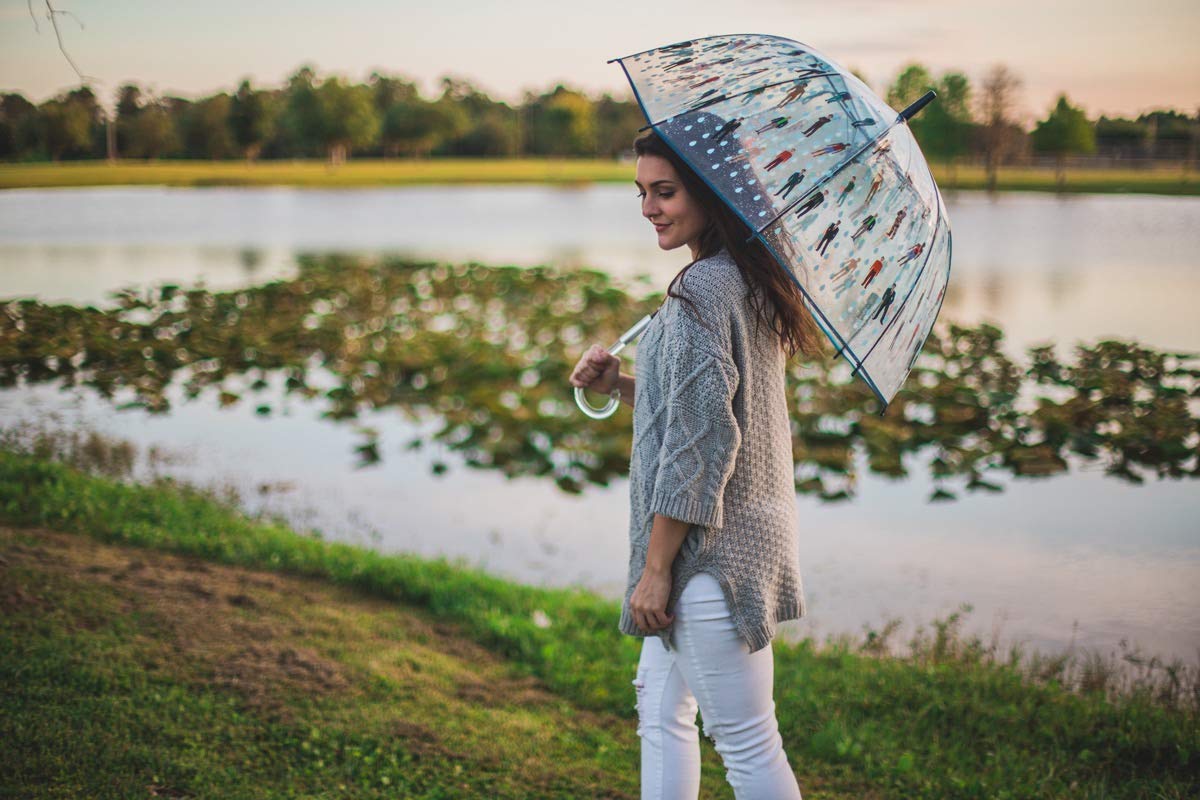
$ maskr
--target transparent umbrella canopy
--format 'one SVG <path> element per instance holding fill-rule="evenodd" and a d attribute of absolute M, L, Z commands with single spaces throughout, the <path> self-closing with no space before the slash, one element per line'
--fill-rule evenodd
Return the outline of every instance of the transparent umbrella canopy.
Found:
<path fill-rule="evenodd" d="M 951 267 L 951 230 L 943 198 L 906 121 L 934 97 L 932 91 L 901 112 L 892 109 L 847 69 L 808 45 L 774 35 L 744 34 L 715 36 L 672 44 L 613 60 L 622 66 L 650 127 L 741 217 L 756 238 L 760 239 L 800 289 L 818 325 L 880 401 L 880 415 L 903 384 L 940 311 Z M 615 398 L 602 410 L 590 408 L 577 388 L 576 400 L 590 416 L 607 416 L 616 406 Z M 644 318 L 613 347 L 624 347 L 649 320 Z"/>

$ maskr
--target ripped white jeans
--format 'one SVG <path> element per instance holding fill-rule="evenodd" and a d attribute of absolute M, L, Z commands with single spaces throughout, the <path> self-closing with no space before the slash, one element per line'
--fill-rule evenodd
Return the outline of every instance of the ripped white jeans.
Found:
<path fill-rule="evenodd" d="M 711 737 L 726 769 L 726 777 L 738 800 L 801 800 L 800 790 L 782 747 L 773 700 L 773 651 L 771 645 L 749 654 L 749 645 L 738 636 L 717 578 L 698 572 L 684 587 L 674 611 L 673 650 L 667 651 L 657 634 L 645 637 L 634 683 L 641 741 L 641 800 L 695 800 L 699 793 L 701 765 L 697 711 L 702 715 L 705 735 Z"/>

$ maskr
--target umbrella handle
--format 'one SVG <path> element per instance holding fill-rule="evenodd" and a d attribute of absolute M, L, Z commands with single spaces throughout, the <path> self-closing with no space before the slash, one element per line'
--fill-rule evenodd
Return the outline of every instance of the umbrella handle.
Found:
<path fill-rule="evenodd" d="M 610 400 L 602 407 L 598 408 L 593 406 L 587 401 L 584 388 L 575 386 L 574 393 L 576 403 L 584 414 L 594 419 L 606 419 L 614 413 L 620 404 L 620 399 L 619 389 L 615 387 L 610 394 Z M 653 318 L 654 314 L 648 314 L 626 332 L 619 337 L 618 341 L 606 351 L 616 356 L 627 345 L 640 334 Z"/>

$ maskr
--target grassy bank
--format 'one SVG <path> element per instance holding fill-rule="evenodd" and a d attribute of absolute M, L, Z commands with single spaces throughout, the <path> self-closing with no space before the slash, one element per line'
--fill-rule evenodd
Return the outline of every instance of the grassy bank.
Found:
<path fill-rule="evenodd" d="M 0 451 L 0 515 L 9 526 L 0 539 L 0 795 L 262 797 L 323 795 L 445 797 L 636 797 L 637 746 L 631 681 L 641 641 L 616 631 L 617 604 L 586 592 L 520 586 L 453 563 L 372 552 L 299 534 L 271 521 L 250 519 L 208 494 L 163 480 L 152 486 L 130 485 L 26 453 Z M 1062 663 L 1043 661 L 1038 675 L 957 636 L 951 621 L 914 643 L 911 658 L 877 657 L 878 635 L 860 643 L 775 643 L 777 710 L 784 742 L 807 797 L 1185 798 L 1200 792 L 1200 725 L 1185 696 L 1149 685 L 1116 695 L 1065 688 Z M 712 744 L 704 739 L 706 797 L 729 797 Z"/>
<path fill-rule="evenodd" d="M 478 183 L 525 183 L 577 185 L 598 182 L 633 183 L 633 164 L 594 159 L 449 159 L 401 160 L 356 159 L 335 167 L 323 161 L 266 161 L 250 164 L 240 161 L 123 161 L 112 165 L 102 161 L 22 164 L 0 164 L 0 188 L 130 185 L 206 186 L 259 186 L 280 185 L 319 188 Z M 1148 193 L 1178 195 L 1200 195 L 1200 174 L 1169 170 L 1097 170 L 1068 170 L 1064 191 L 1094 193 Z M 1009 168 L 999 172 L 998 190 L 1058 191 L 1052 169 Z M 934 174 L 943 190 L 985 188 L 985 174 L 981 167 L 961 167 L 954 169 L 935 164 Z"/>

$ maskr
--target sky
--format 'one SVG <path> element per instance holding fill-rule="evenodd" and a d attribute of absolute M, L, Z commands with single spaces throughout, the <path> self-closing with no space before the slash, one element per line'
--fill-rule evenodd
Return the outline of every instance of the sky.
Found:
<path fill-rule="evenodd" d="M 728 33 L 768 33 L 804 42 L 863 75 L 880 95 L 905 65 L 917 60 L 935 72 L 961 71 L 977 86 L 987 69 L 1002 62 L 1021 79 L 1017 113 L 1026 123 L 1044 117 L 1061 91 L 1091 116 L 1132 116 L 1154 108 L 1172 108 L 1194 115 L 1200 105 L 1200 3 L 1195 0 L 1092 1 L 1072 0 L 824 0 L 760 0 L 748 5 L 722 0 L 672 0 L 571 3 L 560 0 L 439 0 L 239 1 L 52 0 L 54 7 L 72 14 L 58 16 L 65 48 L 109 108 L 119 86 L 130 81 L 157 94 L 194 98 L 234 89 L 244 77 L 260 88 L 280 86 L 301 64 L 313 65 L 319 77 L 334 75 L 364 83 L 374 70 L 413 80 L 427 99 L 438 96 L 443 75 L 466 80 L 496 99 L 519 104 L 525 92 L 544 93 L 560 83 L 592 94 L 631 97 L 621 68 L 610 59 L 692 38 Z M 36 103 L 79 85 L 78 77 L 60 51 L 45 16 L 45 0 L 33 0 L 39 34 L 25 0 L 0 0 L 0 91 L 17 91 Z"/>

